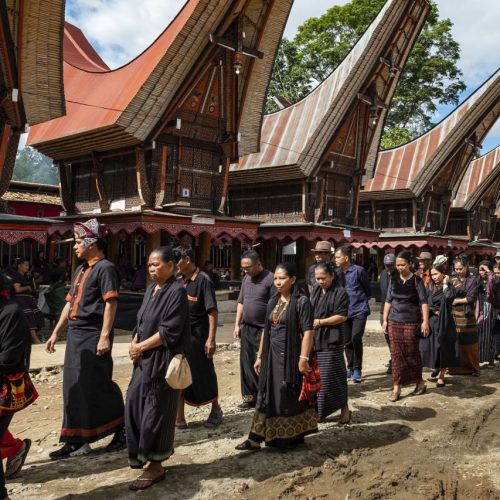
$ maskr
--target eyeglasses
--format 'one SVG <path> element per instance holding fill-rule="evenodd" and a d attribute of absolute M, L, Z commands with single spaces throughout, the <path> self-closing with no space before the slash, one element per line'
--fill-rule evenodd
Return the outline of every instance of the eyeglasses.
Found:
<path fill-rule="evenodd" d="M 255 265 L 251 265 L 249 266 L 241 266 L 240 270 L 241 269 L 243 271 L 247 271 L 253 268 L 254 266 Z"/>

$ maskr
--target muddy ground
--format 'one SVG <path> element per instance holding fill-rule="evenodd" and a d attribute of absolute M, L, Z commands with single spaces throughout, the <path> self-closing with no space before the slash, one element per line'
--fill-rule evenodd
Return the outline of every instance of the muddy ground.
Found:
<path fill-rule="evenodd" d="M 190 429 L 176 432 L 176 453 L 165 465 L 167 469 L 167 479 L 142 494 L 127 491 L 127 485 L 138 473 L 128 468 L 125 452 L 105 454 L 103 448 L 109 439 L 96 443 L 92 455 L 55 462 L 48 460 L 48 453 L 58 447 L 58 433 L 62 414 L 61 374 L 43 372 L 36 376 L 40 397 L 37 403 L 14 418 L 12 429 L 15 435 L 34 440 L 31 451 L 21 476 L 7 483 L 12 498 L 83 499 L 126 499 L 141 496 L 150 499 L 217 498 L 352 499 L 500 499 L 500 368 L 484 370 L 480 378 L 452 377 L 445 389 L 436 389 L 434 382 L 428 382 L 428 394 L 417 397 L 406 397 L 394 404 L 388 402 L 391 380 L 381 369 L 367 376 L 361 384 L 349 386 L 353 416 L 351 426 L 337 426 L 337 414 L 320 426 L 320 433 L 306 438 L 306 445 L 287 453 L 266 449 L 258 453 L 239 453 L 233 449 L 248 433 L 252 413 L 239 411 L 239 384 L 238 350 L 230 349 L 216 354 L 222 405 L 225 412 L 225 422 L 216 430 L 208 430 L 201 426 L 208 413 L 207 408 L 188 411 Z M 127 359 L 120 359 L 115 365 L 115 379 L 125 391 L 132 368 Z M 368 360 L 385 352 L 379 336 L 377 340 L 370 340 L 366 353 Z"/>

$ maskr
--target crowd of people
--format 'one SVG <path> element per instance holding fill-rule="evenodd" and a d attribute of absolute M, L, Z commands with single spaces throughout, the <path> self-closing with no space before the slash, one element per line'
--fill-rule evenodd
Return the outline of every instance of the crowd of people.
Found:
<path fill-rule="evenodd" d="M 60 436 L 61 448 L 49 454 L 52 461 L 90 453 L 92 443 L 111 435 L 106 452 L 128 450 L 129 465 L 142 471 L 128 488 L 141 491 L 166 478 L 162 463 L 173 454 L 175 431 L 188 428 L 184 405 L 211 407 L 204 425 L 212 429 L 224 422 L 214 361 L 218 312 L 214 281 L 196 265 L 193 249 L 187 246 L 155 248 L 148 257 L 146 269 L 151 283 L 146 289 L 129 348 L 133 369 L 125 400 L 112 375 L 113 325 L 116 313 L 121 280 L 118 268 L 104 257 L 106 229 L 94 219 L 74 225 L 75 253 L 82 263 L 75 272 L 58 319 L 45 347 L 49 354 L 55 351 L 60 334 L 68 328 L 63 375 L 63 415 Z M 307 288 L 301 285 L 292 263 L 280 263 L 273 271 L 264 269 L 258 251 L 246 250 L 241 257 L 241 268 L 244 274 L 237 302 L 234 337 L 240 340 L 241 409 L 254 411 L 247 438 L 236 446 L 236 450 L 256 452 L 264 445 L 285 450 L 303 443 L 305 436 L 318 431 L 318 425 L 339 410 L 339 425 L 350 424 L 351 414 L 348 398 L 348 381 L 363 382 L 363 336 L 370 311 L 371 288 L 368 272 L 353 262 L 349 247 L 331 248 L 330 242 L 322 241 L 314 247 L 315 262 L 307 272 Z M 422 252 L 414 263 L 411 253 L 386 254 L 380 280 L 383 307 L 379 318 L 391 353 L 387 371 L 392 375 L 393 388 L 388 400 L 395 402 L 401 398 L 402 386 L 414 384 L 412 395 L 423 395 L 427 389 L 422 370 L 430 367 L 438 388 L 445 388 L 447 374 L 479 376 L 482 367 L 493 368 L 499 353 L 500 263 L 480 262 L 477 275 L 469 268 L 466 254 L 451 261 L 445 256 Z M 39 326 L 30 286 L 25 277 L 30 264 L 21 260 L 0 281 L 0 369 L 2 387 L 0 401 L 0 442 L 3 457 L 9 457 L 5 474 L 0 464 L 0 498 L 6 498 L 5 477 L 13 477 L 22 467 L 31 442 L 18 440 L 7 430 L 13 415 L 38 397 L 29 375 L 30 345 Z M 191 384 L 183 390 L 170 386 L 165 380 L 170 363 L 179 355 L 186 357 L 191 373 Z M 54 263 L 52 283 L 63 283 L 63 264 Z M 17 397 L 21 394 L 22 405 L 13 396 L 15 383 Z"/>

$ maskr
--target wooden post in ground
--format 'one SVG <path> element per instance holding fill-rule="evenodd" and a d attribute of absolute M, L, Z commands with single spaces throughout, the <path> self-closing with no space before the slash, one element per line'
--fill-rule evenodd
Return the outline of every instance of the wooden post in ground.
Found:
<path fill-rule="evenodd" d="M 241 272 L 240 268 L 241 262 L 241 241 L 233 238 L 231 246 L 231 280 L 239 280 Z"/>

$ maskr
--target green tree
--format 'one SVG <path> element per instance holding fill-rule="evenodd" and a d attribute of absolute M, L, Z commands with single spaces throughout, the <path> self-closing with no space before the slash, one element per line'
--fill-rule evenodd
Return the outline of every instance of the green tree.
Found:
<path fill-rule="evenodd" d="M 278 111 L 279 108 L 273 98 L 275 96 L 281 96 L 285 97 L 293 103 L 298 101 L 307 95 L 312 90 L 312 84 L 309 72 L 304 67 L 297 53 L 297 47 L 287 39 L 283 38 L 279 47 L 268 92 L 267 103 L 267 113 Z"/>
<path fill-rule="evenodd" d="M 13 175 L 13 180 L 44 184 L 52 184 L 57 185 L 59 182 L 59 174 L 57 169 L 53 167 L 52 160 L 46 156 L 40 153 L 35 149 L 28 146 L 18 151 L 16 158 Z"/>
<path fill-rule="evenodd" d="M 432 126 L 432 118 L 438 105 L 457 104 L 461 93 L 465 88 L 461 72 L 457 66 L 460 55 L 460 47 L 451 34 L 452 22 L 448 19 L 440 19 L 439 12 L 435 2 L 431 0 L 431 10 L 427 19 L 400 77 L 394 98 L 387 116 L 384 136 L 382 141 L 383 147 L 394 147 L 420 134 Z M 292 41 L 286 41 L 287 51 L 294 56 L 287 59 L 288 65 L 275 67 L 269 92 L 276 88 L 275 83 L 279 78 L 288 82 L 288 87 L 293 88 L 295 93 L 303 94 L 306 89 L 304 82 L 322 82 L 341 63 L 356 42 L 361 37 L 384 4 L 386 0 L 353 0 L 345 5 L 332 7 L 322 16 L 310 19 L 300 26 L 296 35 Z M 286 93 L 286 88 L 282 88 L 282 95 L 295 102 L 294 96 Z"/>

